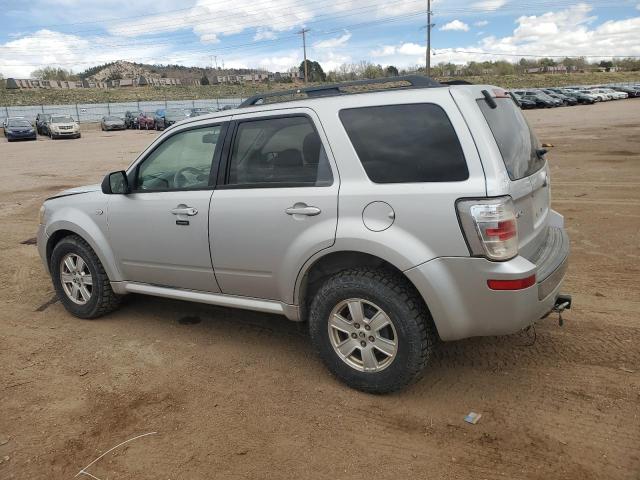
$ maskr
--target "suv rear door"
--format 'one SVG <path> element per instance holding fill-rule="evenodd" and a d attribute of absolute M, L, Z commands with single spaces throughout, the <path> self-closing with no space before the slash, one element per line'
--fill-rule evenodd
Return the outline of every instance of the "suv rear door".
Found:
<path fill-rule="evenodd" d="M 267 111 L 233 116 L 232 133 L 225 144 L 224 162 L 220 170 L 210 209 L 211 252 L 216 278 L 223 293 L 293 303 L 293 287 L 298 273 L 306 260 L 319 251 L 334 244 L 336 234 L 339 179 L 324 132 L 316 114 L 308 108 Z"/>
<path fill-rule="evenodd" d="M 536 250 L 546 239 L 548 219 L 550 208 L 550 192 L 547 166 L 538 140 L 518 107 L 509 97 L 494 99 L 496 105 L 495 109 L 483 98 L 476 101 L 488 125 L 497 145 L 509 178 L 507 193 L 512 197 L 515 204 L 518 227 L 519 247 L 522 255 L 526 256 Z"/>

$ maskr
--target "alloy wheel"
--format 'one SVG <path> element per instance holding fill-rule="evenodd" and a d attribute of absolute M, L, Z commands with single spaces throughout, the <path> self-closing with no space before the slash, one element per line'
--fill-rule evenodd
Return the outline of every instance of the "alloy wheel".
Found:
<path fill-rule="evenodd" d="M 78 305 L 85 305 L 91 298 L 93 290 L 93 279 L 87 264 L 80 256 L 74 253 L 69 253 L 62 258 L 60 265 L 60 278 L 63 289 L 68 298 Z"/>
<path fill-rule="evenodd" d="M 339 358 L 351 367 L 362 372 L 379 372 L 388 367 L 396 357 L 398 349 L 398 337 L 392 320 L 379 306 L 366 300 L 358 298 L 352 298 L 340 302 L 331 312 L 328 323 L 329 340 L 335 352 Z"/>

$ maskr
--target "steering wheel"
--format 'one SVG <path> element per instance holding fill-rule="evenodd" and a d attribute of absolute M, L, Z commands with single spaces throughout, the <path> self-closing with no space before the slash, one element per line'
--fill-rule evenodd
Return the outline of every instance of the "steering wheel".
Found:
<path fill-rule="evenodd" d="M 185 167 L 180 169 L 174 174 L 173 183 L 173 188 L 182 188 L 186 186 L 182 183 L 186 179 L 183 174 L 188 172 L 193 174 L 198 178 L 202 175 L 202 171 L 194 167 Z"/>

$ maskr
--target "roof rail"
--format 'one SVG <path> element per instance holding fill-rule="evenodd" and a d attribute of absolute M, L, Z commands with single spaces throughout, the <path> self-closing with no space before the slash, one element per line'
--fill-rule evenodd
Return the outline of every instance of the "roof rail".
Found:
<path fill-rule="evenodd" d="M 321 85 L 291 90 L 271 92 L 256 95 L 249 98 L 240 104 L 240 108 L 252 106 L 265 103 L 268 98 L 289 96 L 293 97 L 297 95 L 306 94 L 308 98 L 326 97 L 350 94 L 341 90 L 348 87 L 353 87 L 402 82 L 408 83 L 411 85 L 397 87 L 397 89 L 428 88 L 442 87 L 445 86 L 427 76 L 412 75 L 407 76 L 387 77 L 368 80 L 361 80 L 325 85 Z M 382 88 L 377 90 L 369 90 L 368 92 L 384 90 Z"/>

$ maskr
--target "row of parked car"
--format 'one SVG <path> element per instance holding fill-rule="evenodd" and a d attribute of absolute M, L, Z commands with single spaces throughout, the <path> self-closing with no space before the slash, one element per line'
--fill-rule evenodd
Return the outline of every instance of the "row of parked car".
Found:
<path fill-rule="evenodd" d="M 228 110 L 234 107 L 230 106 L 226 106 L 221 108 L 202 108 L 180 109 L 159 109 L 152 113 L 138 110 L 127 111 L 123 117 L 113 116 L 106 116 L 101 119 L 101 127 L 102 131 L 133 129 L 147 129 L 164 130 L 175 123 L 185 119 L 205 115 L 223 110 Z"/>
<path fill-rule="evenodd" d="M 81 138 L 80 125 L 71 116 L 65 115 L 55 115 L 40 113 L 36 116 L 35 126 L 24 117 L 10 117 L 4 120 L 3 125 L 4 135 L 8 141 L 19 140 L 37 140 L 37 134 L 49 136 L 51 139 L 66 138 Z"/>
<path fill-rule="evenodd" d="M 581 104 L 593 104 L 598 102 L 640 97 L 640 84 L 631 85 L 591 86 L 592 87 L 577 86 L 558 88 L 522 89 L 510 91 L 513 97 L 523 109 L 544 108 L 551 108 L 561 106 L 569 106 Z"/>
<path fill-rule="evenodd" d="M 33 124 L 24 117 L 10 117 L 5 119 L 2 124 L 4 135 L 9 141 L 18 140 L 37 140 L 37 135 L 48 136 L 52 139 L 65 138 L 81 138 L 80 127 L 78 122 L 68 115 L 59 115 L 43 113 L 38 113 Z M 230 106 L 219 108 L 163 109 L 157 110 L 153 113 L 141 111 L 127 111 L 124 116 L 109 115 L 102 117 L 100 124 L 101 130 L 106 131 L 133 129 L 148 129 L 163 130 L 177 122 L 184 119 L 208 114 L 219 111 L 234 108 Z"/>

